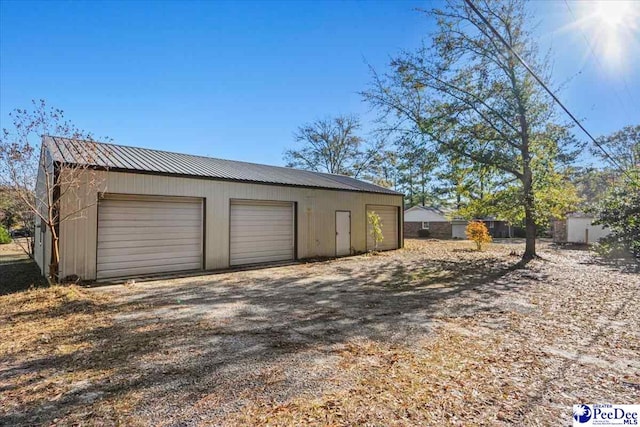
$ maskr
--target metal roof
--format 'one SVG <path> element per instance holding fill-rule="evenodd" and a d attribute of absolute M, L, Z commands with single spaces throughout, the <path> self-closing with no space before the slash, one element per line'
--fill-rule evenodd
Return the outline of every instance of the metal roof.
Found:
<path fill-rule="evenodd" d="M 190 177 L 278 185 L 283 185 L 338 190 L 399 195 L 402 194 L 392 190 L 346 176 L 244 162 L 221 159 L 106 143 L 51 136 L 44 136 L 44 144 L 51 154 L 54 161 L 66 164 L 83 165 L 117 171 L 172 175 Z"/>

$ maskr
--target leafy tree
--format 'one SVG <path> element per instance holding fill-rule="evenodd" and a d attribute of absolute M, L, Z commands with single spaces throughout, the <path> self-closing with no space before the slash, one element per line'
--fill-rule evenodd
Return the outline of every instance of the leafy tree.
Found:
<path fill-rule="evenodd" d="M 396 151 L 386 150 L 380 153 L 380 159 L 372 164 L 370 181 L 375 184 L 387 188 L 398 190 L 399 179 L 398 158 Z"/>
<path fill-rule="evenodd" d="M 613 157 L 623 170 L 638 172 L 636 168 L 640 168 L 640 125 L 631 126 L 630 125 L 610 135 L 600 138 L 598 142 L 602 145 L 609 154 Z M 592 146 L 592 151 L 595 156 L 607 161 L 610 159 L 599 149 Z"/>
<path fill-rule="evenodd" d="M 405 202 L 407 207 L 432 204 L 435 196 L 431 188 L 431 183 L 434 179 L 434 171 L 438 164 L 439 157 L 437 153 L 432 150 L 425 140 L 415 140 L 411 141 L 403 141 L 399 144 L 398 155 L 399 159 L 398 164 L 398 176 L 399 186 L 406 196 Z"/>
<path fill-rule="evenodd" d="M 621 249 L 632 253 L 635 257 L 640 259 L 640 126 L 627 126 L 621 130 L 603 138 L 599 141 L 622 169 L 622 174 L 619 174 L 617 182 L 613 185 L 611 191 L 604 197 L 595 210 L 598 217 L 596 223 L 603 225 L 610 229 L 612 234 L 603 240 L 604 247 L 610 251 Z M 594 150 L 594 154 L 606 159 L 605 154 Z"/>
<path fill-rule="evenodd" d="M 535 245 L 537 208 L 534 184 L 538 178 L 536 164 L 542 165 L 546 161 L 562 161 L 565 146 L 558 129 L 562 126 L 554 126 L 555 110 L 552 101 L 511 51 L 496 38 L 490 29 L 465 2 L 448 2 L 444 10 L 435 9 L 426 13 L 437 20 L 438 29 L 430 41 L 417 51 L 400 54 L 391 61 L 391 71 L 383 75 L 374 72 L 372 86 L 362 95 L 374 106 L 380 109 L 382 121 L 392 122 L 388 125 L 403 134 L 425 137 L 437 144 L 442 151 L 454 153 L 471 161 L 476 165 L 486 165 L 512 177 L 520 189 L 517 193 L 518 202 L 522 207 L 527 238 L 523 259 L 528 260 L 536 256 Z M 531 26 L 523 0 L 505 0 L 500 2 L 477 2 L 477 8 L 538 75 L 549 81 L 550 66 L 540 54 L 534 39 L 528 31 Z"/>
<path fill-rule="evenodd" d="M 377 168 L 381 160 L 382 143 L 367 144 L 364 139 L 357 134 L 361 127 L 359 119 L 355 116 L 341 115 L 334 118 L 319 120 L 299 127 L 294 136 L 296 142 L 301 144 L 300 148 L 285 151 L 284 158 L 288 167 L 293 167 L 320 172 L 352 176 L 357 178 Z"/>
<path fill-rule="evenodd" d="M 52 248 L 48 275 L 50 280 L 56 281 L 60 254 L 58 228 L 59 224 L 81 217 L 90 205 L 83 204 L 77 192 L 81 182 L 88 182 L 87 191 L 97 191 L 101 184 L 92 168 L 78 165 L 66 165 L 63 173 L 41 146 L 45 135 L 53 135 L 85 140 L 93 140 L 92 134 L 80 130 L 64 119 L 63 110 L 47 107 L 44 100 L 32 101 L 32 110 L 17 109 L 10 113 L 12 129 L 3 128 L 0 140 L 0 186 L 8 190 L 15 203 L 28 209 L 28 218 L 37 220 L 40 227 L 44 227 L 51 234 Z M 68 197 L 74 209 L 61 213 L 59 203 L 62 197 Z M 41 181 L 43 191 L 36 193 L 36 182 Z M 97 155 L 85 150 L 82 155 L 89 157 Z"/>
<path fill-rule="evenodd" d="M 577 209 L 583 211 L 593 211 L 597 208 L 615 184 L 617 175 L 619 174 L 610 169 L 598 169 L 591 167 L 581 167 L 569 170 L 569 179 L 574 184 L 579 200 Z"/>
<path fill-rule="evenodd" d="M 5 225 L 0 225 L 0 244 L 7 244 L 11 242 L 12 241 L 11 236 L 8 230 L 3 226 Z"/>
<path fill-rule="evenodd" d="M 444 167 L 440 169 L 436 176 L 439 181 L 434 190 L 437 196 L 444 199 L 447 205 L 454 207 L 458 211 L 463 208 L 465 202 L 469 197 L 474 181 L 473 179 L 469 179 L 472 173 L 472 168 L 466 159 L 453 155 L 443 156 Z"/>
<path fill-rule="evenodd" d="M 616 188 L 601 202 L 598 217 L 596 223 L 605 226 L 611 230 L 612 234 L 603 240 L 604 245 L 611 250 L 615 250 L 621 248 L 633 254 L 636 258 L 640 259 L 640 188 L 635 180 L 627 178 Z M 632 171 L 635 172 L 636 176 L 640 176 L 640 168 L 636 168 Z"/>
<path fill-rule="evenodd" d="M 484 243 L 488 243 L 492 241 L 492 239 L 484 222 L 480 221 L 470 221 L 467 226 L 465 232 L 468 239 L 474 241 L 476 245 L 478 251 L 482 250 L 482 246 Z"/>
<path fill-rule="evenodd" d="M 371 227 L 370 232 L 372 237 L 374 241 L 374 250 L 378 251 L 377 250 L 379 245 L 383 240 L 384 238 L 382 230 L 382 225 L 380 217 L 376 212 L 372 211 L 367 212 L 367 218 L 368 222 Z"/>
<path fill-rule="evenodd" d="M 534 218 L 537 229 L 547 229 L 552 218 L 563 218 L 568 213 L 576 210 L 579 200 L 575 187 L 564 173 L 552 171 L 539 177 L 534 183 L 535 207 L 536 214 Z M 516 225 L 524 224 L 525 216 L 523 206 L 518 202 L 521 198 L 521 188 L 517 186 L 510 186 L 490 195 L 484 202 L 484 210 L 491 210 L 498 219 L 505 220 Z M 487 209 L 487 205 L 492 206 Z"/>

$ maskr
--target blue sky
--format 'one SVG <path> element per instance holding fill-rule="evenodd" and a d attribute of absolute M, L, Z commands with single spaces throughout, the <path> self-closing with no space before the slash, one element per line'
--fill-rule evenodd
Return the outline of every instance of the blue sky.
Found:
<path fill-rule="evenodd" d="M 414 8 L 428 8 L 434 3 L 409 1 L 367 2 L 147 2 L 36 2 L 0 1 L 0 118 L 2 127 L 7 127 L 7 115 L 13 108 L 29 106 L 31 99 L 46 99 L 49 105 L 64 109 L 68 120 L 98 136 L 108 135 L 117 143 L 271 164 L 283 164 L 282 152 L 293 145 L 293 133 L 300 124 L 342 113 L 361 114 L 366 129 L 371 129 L 372 114 L 357 92 L 366 88 L 370 80 L 368 64 L 383 72 L 390 57 L 402 49 L 415 48 L 434 25 Z M 608 57 L 590 54 L 586 40 L 596 40 L 592 25 L 569 27 L 574 20 L 563 0 L 532 3 L 530 7 L 540 22 L 537 32 L 542 48 L 552 48 L 555 82 L 566 83 L 559 95 L 596 137 L 640 120 L 640 42 L 638 30 L 621 40 L 624 62 L 614 66 Z M 568 2 L 579 19 L 585 3 Z"/>

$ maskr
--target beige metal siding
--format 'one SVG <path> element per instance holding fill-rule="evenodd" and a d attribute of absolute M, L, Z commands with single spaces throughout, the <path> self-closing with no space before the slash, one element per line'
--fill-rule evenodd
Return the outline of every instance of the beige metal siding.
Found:
<path fill-rule="evenodd" d="M 398 248 L 398 206 L 367 206 L 367 212 L 375 212 L 380 216 L 383 239 L 378 245 L 378 250 L 389 250 Z M 367 221 L 367 249 L 372 251 L 375 247 L 375 242 L 371 233 L 372 227 Z"/>
<path fill-rule="evenodd" d="M 297 259 L 322 256 L 335 256 L 335 210 L 351 210 L 351 244 L 356 252 L 364 252 L 366 248 L 366 205 L 385 205 L 402 207 L 402 196 L 396 195 L 365 193 L 256 184 L 119 172 L 102 172 L 98 179 L 104 181 L 102 190 L 114 193 L 199 197 L 205 199 L 205 244 L 206 252 L 204 268 L 210 270 L 229 267 L 230 203 L 233 199 L 284 201 L 297 203 Z M 96 279 L 96 239 L 97 223 L 96 192 L 78 192 L 81 202 L 90 205 L 81 218 L 61 224 L 61 269 L 64 275 L 75 274 L 86 280 Z M 72 203 L 68 199 L 64 205 Z"/>
<path fill-rule="evenodd" d="M 294 259 L 294 208 L 293 203 L 287 202 L 241 201 L 232 200 L 230 207 L 230 265 L 237 265 L 278 261 Z"/>
<path fill-rule="evenodd" d="M 100 201 L 98 207 L 97 279 L 197 269 L 202 268 L 202 203 L 200 199 L 182 198 L 119 196 L 113 195 Z"/>

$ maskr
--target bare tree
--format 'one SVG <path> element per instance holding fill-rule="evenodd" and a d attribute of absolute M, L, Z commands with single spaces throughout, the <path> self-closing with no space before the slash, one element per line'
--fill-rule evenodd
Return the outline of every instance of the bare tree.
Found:
<path fill-rule="evenodd" d="M 296 142 L 302 144 L 300 148 L 285 151 L 284 157 L 288 167 L 293 167 L 320 172 L 346 175 L 358 178 L 371 173 L 381 161 L 382 143 L 367 144 L 364 139 L 357 135 L 361 127 L 359 119 L 355 116 L 341 115 L 334 118 L 319 120 L 299 127 L 294 136 Z"/>
<path fill-rule="evenodd" d="M 76 158 L 80 155 L 87 161 L 80 165 L 72 163 L 61 164 L 53 159 L 49 150 L 55 149 L 53 140 L 49 135 L 70 138 L 76 140 L 93 141 L 93 135 L 80 130 L 64 119 L 63 110 L 47 107 L 44 100 L 32 101 L 32 110 L 16 109 L 10 115 L 13 127 L 9 129 L 3 128 L 0 140 L 0 185 L 6 187 L 19 204 L 27 208 L 30 217 L 35 219 L 35 233 L 49 233 L 52 241 L 48 277 L 50 281 L 57 281 L 58 267 L 60 258 L 59 237 L 59 227 L 61 223 L 82 217 L 86 209 L 92 205 L 81 201 L 87 199 L 78 192 L 94 192 L 101 186 L 95 170 L 85 164 L 91 164 L 92 149 L 83 144 L 76 147 L 77 152 L 65 153 L 71 159 Z M 64 198 L 68 201 L 63 211 L 60 202 Z"/>

